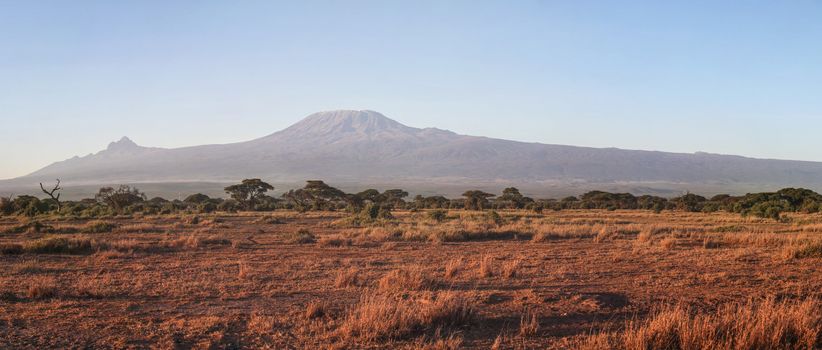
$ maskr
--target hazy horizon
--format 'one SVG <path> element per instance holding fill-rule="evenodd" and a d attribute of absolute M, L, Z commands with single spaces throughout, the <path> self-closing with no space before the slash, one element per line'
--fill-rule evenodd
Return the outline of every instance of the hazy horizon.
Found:
<path fill-rule="evenodd" d="M 56 161 L 99 151 L 124 135 L 141 145 L 168 148 L 250 140 L 282 129 L 317 111 L 340 109 L 372 109 L 409 126 L 442 128 L 463 134 L 539 143 L 690 153 L 699 151 L 762 158 L 822 161 L 822 142 L 815 134 L 822 125 L 822 102 L 818 98 L 822 79 L 821 2 L 723 4 L 712 2 L 662 3 L 648 1 L 614 4 L 587 2 L 416 2 L 412 4 L 299 2 L 244 2 L 242 7 L 213 1 L 183 3 L 78 1 L 70 3 L 42 1 L 0 4 L 0 120 L 6 147 L 0 148 L 0 179 L 22 176 Z"/>

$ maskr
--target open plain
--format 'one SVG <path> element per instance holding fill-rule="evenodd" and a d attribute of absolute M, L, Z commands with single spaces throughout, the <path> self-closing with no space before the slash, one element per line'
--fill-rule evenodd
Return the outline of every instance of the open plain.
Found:
<path fill-rule="evenodd" d="M 822 345 L 819 296 L 822 285 L 822 217 L 818 214 L 788 214 L 780 221 L 742 217 L 736 214 L 633 211 L 570 210 L 553 212 L 499 211 L 499 215 L 476 211 L 449 211 L 444 218 L 427 212 L 393 212 L 393 218 L 366 225 L 354 225 L 343 212 L 231 213 L 112 217 L 100 220 L 64 219 L 30 221 L 6 217 L 0 223 L 0 348 L 260 348 L 283 349 L 359 348 L 500 349 L 559 348 L 654 348 L 675 338 L 681 348 L 762 348 L 766 345 L 782 348 L 814 348 Z"/>

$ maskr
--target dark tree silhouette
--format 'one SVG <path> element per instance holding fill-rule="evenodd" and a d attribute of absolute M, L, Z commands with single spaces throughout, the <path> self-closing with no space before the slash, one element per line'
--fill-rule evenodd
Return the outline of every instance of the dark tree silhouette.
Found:
<path fill-rule="evenodd" d="M 496 195 L 479 190 L 472 190 L 470 191 L 466 191 L 463 195 L 465 198 L 465 209 L 470 210 L 482 210 L 488 207 L 489 203 L 488 198 L 494 197 Z"/>
<path fill-rule="evenodd" d="M 46 190 L 43 185 L 44 184 L 40 183 L 40 187 L 42 191 L 46 194 L 55 202 L 57 207 L 57 211 L 60 211 L 61 205 L 59 198 L 61 193 L 57 193 L 55 197 L 54 193 L 63 189 L 60 186 L 60 179 L 56 179 L 56 185 L 50 190 Z"/>
<path fill-rule="evenodd" d="M 184 199 L 184 202 L 191 203 L 200 204 L 208 201 L 212 198 L 204 194 L 200 193 L 190 195 Z"/>

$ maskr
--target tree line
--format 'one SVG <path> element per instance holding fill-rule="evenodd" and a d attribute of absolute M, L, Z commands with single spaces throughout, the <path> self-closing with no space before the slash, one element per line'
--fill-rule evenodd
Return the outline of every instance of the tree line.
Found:
<path fill-rule="evenodd" d="M 203 213 L 216 212 L 292 210 L 303 211 L 325 211 L 345 210 L 356 213 L 362 213 L 369 218 L 390 217 L 390 210 L 451 209 L 482 210 L 520 209 L 536 211 L 580 209 L 635 210 L 705 212 L 723 211 L 779 220 L 784 212 L 817 213 L 822 209 L 822 195 L 811 190 L 799 188 L 787 188 L 774 192 L 752 193 L 740 196 L 722 194 L 708 198 L 690 193 L 673 198 L 647 195 L 637 196 L 627 193 L 613 193 L 601 191 L 591 191 L 579 196 L 571 196 L 559 199 L 533 199 L 522 194 L 516 187 L 505 188 L 500 195 L 477 190 L 466 191 L 461 198 L 447 198 L 443 196 L 410 196 L 407 191 L 400 189 L 377 190 L 369 189 L 356 193 L 347 193 L 320 180 L 309 180 L 303 188 L 289 190 L 278 197 L 267 195 L 275 187 L 259 179 L 246 179 L 224 189 L 229 198 L 213 198 L 201 193 L 191 195 L 181 200 L 169 200 L 159 197 L 149 198 L 138 189 L 128 185 L 101 188 L 94 197 L 75 201 L 60 201 L 60 181 L 50 190 L 41 184 L 41 190 L 49 197 L 43 199 L 29 195 L 0 198 L 0 215 L 34 216 L 52 214 L 68 216 L 91 217 L 138 213 L 149 214 L 169 214 L 179 212 L 194 212 Z"/>

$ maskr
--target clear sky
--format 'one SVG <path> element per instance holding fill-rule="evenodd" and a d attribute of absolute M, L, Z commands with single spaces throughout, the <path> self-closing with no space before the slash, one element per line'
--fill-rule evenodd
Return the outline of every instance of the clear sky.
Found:
<path fill-rule="evenodd" d="M 761 1 L 236 1 L 79 1 L 0 0 L 0 179 L 24 175 L 54 161 L 98 151 L 125 134 L 141 145 L 171 147 L 249 140 L 277 131 L 316 111 L 334 109 L 372 109 L 413 127 L 433 126 L 468 134 L 547 143 L 685 152 L 702 151 L 763 157 L 822 161 L 822 2 L 809 0 Z"/>

